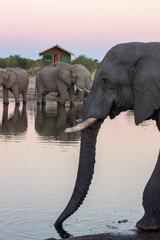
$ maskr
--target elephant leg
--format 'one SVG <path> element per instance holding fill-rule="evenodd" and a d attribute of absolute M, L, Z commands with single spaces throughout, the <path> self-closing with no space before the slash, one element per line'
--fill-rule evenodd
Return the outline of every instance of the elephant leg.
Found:
<path fill-rule="evenodd" d="M 3 89 L 3 104 L 9 104 L 8 99 L 8 89 L 4 88 Z"/>
<path fill-rule="evenodd" d="M 23 102 L 24 106 L 26 104 L 26 100 L 27 92 L 28 88 L 24 89 L 22 92 Z"/>
<path fill-rule="evenodd" d="M 42 105 L 46 105 L 46 95 L 49 93 L 44 92 L 42 95 Z"/>
<path fill-rule="evenodd" d="M 20 105 L 19 98 L 19 91 L 17 85 L 12 88 L 12 89 L 15 100 L 15 105 L 18 106 Z"/>
<path fill-rule="evenodd" d="M 142 230 L 151 231 L 159 231 L 160 229 L 160 151 L 159 154 L 157 162 L 152 174 L 144 190 L 143 197 L 143 205 L 145 212 L 143 218 L 137 223 L 136 227 Z"/>
<path fill-rule="evenodd" d="M 60 104 L 64 105 L 66 100 L 70 99 L 69 98 L 69 95 L 67 89 L 68 86 L 64 83 L 61 81 L 62 82 L 57 81 L 57 86 L 60 96 Z"/>
<path fill-rule="evenodd" d="M 4 104 L 3 109 L 3 119 L 2 117 L 4 123 L 5 122 L 8 120 L 8 104 Z"/>
<path fill-rule="evenodd" d="M 69 99 L 70 103 L 70 107 L 74 106 L 75 94 L 74 85 L 72 86 L 68 89 Z"/>
<path fill-rule="evenodd" d="M 37 89 L 37 105 L 40 105 L 42 98 L 43 91 L 39 89 Z"/>

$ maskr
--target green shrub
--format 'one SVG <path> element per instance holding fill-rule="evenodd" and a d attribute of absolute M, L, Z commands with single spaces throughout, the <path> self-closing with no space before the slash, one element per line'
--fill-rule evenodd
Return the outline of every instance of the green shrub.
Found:
<path fill-rule="evenodd" d="M 40 60 L 34 60 L 20 57 L 19 55 L 11 55 L 10 57 L 6 58 L 0 58 L 0 68 L 12 68 L 19 67 L 25 69 L 27 69 L 37 67 L 41 67 L 42 65 L 42 61 Z"/>
<path fill-rule="evenodd" d="M 98 69 L 100 63 L 98 63 L 100 62 L 96 59 L 89 58 L 84 55 L 80 55 L 72 61 L 71 60 L 71 64 L 81 64 L 83 65 L 92 73 L 97 70 L 97 67 Z"/>
<path fill-rule="evenodd" d="M 0 59 L 0 68 L 6 68 L 7 66 L 5 59 L 1 58 Z"/>

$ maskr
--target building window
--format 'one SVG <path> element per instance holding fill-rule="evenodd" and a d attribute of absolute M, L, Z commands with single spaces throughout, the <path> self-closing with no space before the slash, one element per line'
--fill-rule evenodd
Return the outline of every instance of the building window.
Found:
<path fill-rule="evenodd" d="M 62 56 L 61 59 L 62 62 L 69 62 L 69 57 L 67 56 Z"/>
<path fill-rule="evenodd" d="M 45 56 L 45 61 L 52 61 L 52 56 L 48 55 Z"/>

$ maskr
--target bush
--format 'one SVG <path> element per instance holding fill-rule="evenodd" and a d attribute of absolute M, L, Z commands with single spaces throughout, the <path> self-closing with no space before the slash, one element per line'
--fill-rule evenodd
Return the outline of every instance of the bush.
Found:
<path fill-rule="evenodd" d="M 0 68 L 6 68 L 7 66 L 5 59 L 1 58 L 0 59 Z"/>
<path fill-rule="evenodd" d="M 80 55 L 72 61 L 71 60 L 71 64 L 81 64 L 83 65 L 92 73 L 97 70 L 97 67 L 98 69 L 100 63 L 98 63 L 100 62 L 96 59 L 89 58 L 84 55 Z"/>
<path fill-rule="evenodd" d="M 11 55 L 10 57 L 6 58 L 0 58 L 0 68 L 12 68 L 19 67 L 25 69 L 33 68 L 38 66 L 39 67 L 43 66 L 42 65 L 42 61 L 40 60 L 34 60 L 30 59 L 22 58 L 18 55 L 14 55 L 14 56 Z"/>

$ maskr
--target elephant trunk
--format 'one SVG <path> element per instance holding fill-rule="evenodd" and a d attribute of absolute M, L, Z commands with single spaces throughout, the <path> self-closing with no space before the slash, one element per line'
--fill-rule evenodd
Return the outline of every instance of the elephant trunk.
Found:
<path fill-rule="evenodd" d="M 90 186 L 94 171 L 95 157 L 95 153 L 96 141 L 99 129 L 100 129 L 101 123 L 102 121 L 98 120 L 97 122 L 90 127 L 86 129 L 81 132 L 81 142 L 80 155 L 79 164 L 76 182 L 75 185 L 72 195 L 68 204 L 62 213 L 57 220 L 54 227 L 58 228 L 62 227 L 62 222 L 66 219 L 76 211 L 83 202 L 86 196 Z"/>

